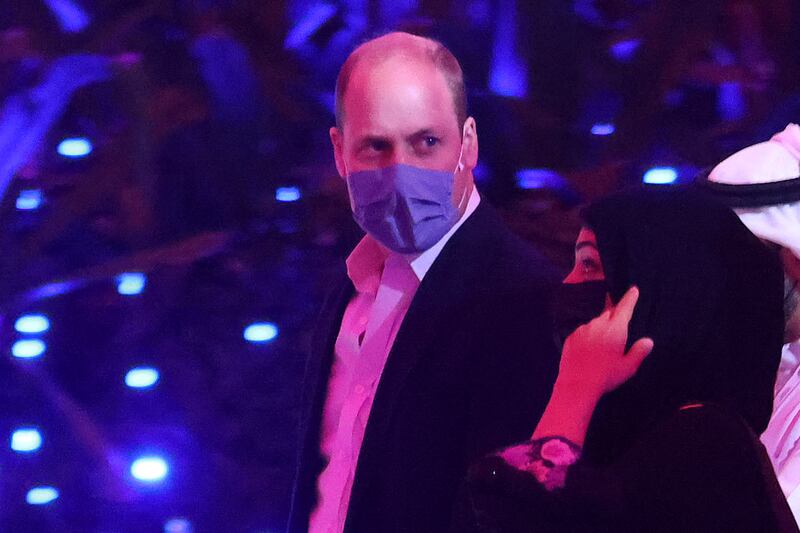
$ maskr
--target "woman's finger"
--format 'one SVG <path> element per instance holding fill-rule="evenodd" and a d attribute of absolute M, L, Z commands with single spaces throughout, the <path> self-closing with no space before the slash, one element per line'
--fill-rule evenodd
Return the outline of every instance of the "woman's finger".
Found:
<path fill-rule="evenodd" d="M 645 337 L 638 340 L 632 345 L 625 357 L 626 361 L 628 361 L 634 373 L 637 370 L 646 357 L 650 354 L 654 346 L 654 340 Z"/>
<path fill-rule="evenodd" d="M 637 287 L 633 286 L 628 289 L 614 309 L 611 317 L 613 321 L 626 326 L 630 321 L 637 302 L 639 297 L 639 291 Z"/>

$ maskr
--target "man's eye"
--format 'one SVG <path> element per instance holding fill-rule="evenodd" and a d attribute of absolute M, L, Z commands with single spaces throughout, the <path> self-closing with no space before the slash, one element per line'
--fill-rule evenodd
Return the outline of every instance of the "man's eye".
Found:
<path fill-rule="evenodd" d="M 442 141 L 437 137 L 429 135 L 418 137 L 414 142 L 414 150 L 420 155 L 426 155 L 432 153 L 433 149 L 439 145 Z"/>
<path fill-rule="evenodd" d="M 381 152 L 387 150 L 389 146 L 389 143 L 382 141 L 372 141 L 368 143 L 367 148 L 373 151 Z"/>

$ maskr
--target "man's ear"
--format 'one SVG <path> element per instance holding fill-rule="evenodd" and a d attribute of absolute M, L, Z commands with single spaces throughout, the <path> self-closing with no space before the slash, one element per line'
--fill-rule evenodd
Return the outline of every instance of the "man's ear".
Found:
<path fill-rule="evenodd" d="M 476 123 L 473 117 L 468 117 L 464 124 L 462 132 L 463 150 L 462 160 L 466 169 L 473 170 L 477 164 L 478 158 L 478 138 L 477 134 Z"/>
<path fill-rule="evenodd" d="M 336 127 L 330 127 L 329 134 L 333 147 L 335 163 L 338 173 L 342 178 L 346 177 L 346 166 L 344 162 L 343 138 L 341 130 Z"/>

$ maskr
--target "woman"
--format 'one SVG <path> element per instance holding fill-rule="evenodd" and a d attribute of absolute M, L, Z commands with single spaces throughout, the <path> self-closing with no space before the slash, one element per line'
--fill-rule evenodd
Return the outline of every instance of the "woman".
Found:
<path fill-rule="evenodd" d="M 576 245 L 576 266 L 566 279 L 555 307 L 557 327 L 565 339 L 559 373 L 552 396 L 530 442 L 503 450 L 472 468 L 458 514 L 458 531 L 495 532 L 723 532 L 771 532 L 798 531 L 758 439 L 771 415 L 773 385 L 781 350 L 783 329 L 781 269 L 774 255 L 749 232 L 732 212 L 689 190 L 647 189 L 615 195 L 589 207 Z"/>

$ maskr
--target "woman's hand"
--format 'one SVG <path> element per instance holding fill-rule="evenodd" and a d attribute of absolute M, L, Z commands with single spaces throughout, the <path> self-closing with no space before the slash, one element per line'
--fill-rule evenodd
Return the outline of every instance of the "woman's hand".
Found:
<path fill-rule="evenodd" d="M 653 341 L 647 337 L 637 340 L 625 354 L 625 349 L 628 337 L 628 326 L 640 293 L 636 287 L 632 287 L 625 294 L 616 306 L 611 306 L 589 323 L 581 326 L 566 339 L 562 353 L 558 381 L 569 386 L 574 390 L 582 390 L 587 394 L 596 394 L 598 399 L 602 395 L 615 389 L 634 375 L 645 358 L 653 349 Z"/>
<path fill-rule="evenodd" d="M 639 295 L 638 288 L 630 288 L 617 305 L 608 308 L 599 316 L 587 324 L 580 327 L 565 340 L 559 373 L 549 402 L 533 434 L 533 439 L 554 436 L 565 438 L 578 446 L 582 446 L 595 408 L 602 395 L 614 389 L 632 377 L 653 347 L 653 341 L 647 337 L 637 340 L 625 354 L 629 323 Z"/>

